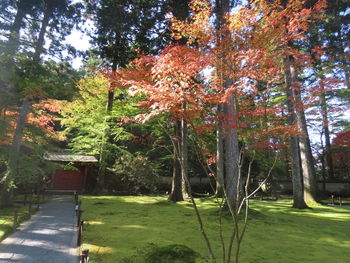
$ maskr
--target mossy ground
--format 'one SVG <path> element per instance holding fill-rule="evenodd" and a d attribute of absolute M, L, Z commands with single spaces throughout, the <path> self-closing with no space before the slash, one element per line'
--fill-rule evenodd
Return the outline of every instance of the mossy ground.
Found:
<path fill-rule="evenodd" d="M 19 223 L 24 221 L 29 218 L 28 213 L 28 208 L 23 206 L 21 207 L 13 207 L 1 208 L 0 211 L 0 241 L 2 240 L 11 233 L 13 232 L 14 213 L 15 209 L 17 210 L 18 220 Z"/>
<path fill-rule="evenodd" d="M 4 208 L 0 208 L 0 241 L 2 240 L 11 233 L 13 232 L 13 225 L 15 209 L 17 212 L 17 216 L 18 216 L 17 220 L 18 224 L 28 219 L 29 218 L 28 201 L 26 206 L 23 205 L 23 201 L 24 199 L 23 195 L 16 195 L 14 198 L 14 205 L 9 207 Z M 49 198 L 50 197 L 45 197 L 40 199 L 40 203 L 46 202 Z M 35 213 L 37 204 L 33 203 L 32 207 L 32 213 Z M 33 196 L 33 202 L 36 202 L 37 200 L 37 196 Z"/>
<path fill-rule="evenodd" d="M 167 201 L 164 197 L 129 196 L 97 197 L 87 196 L 82 198 L 83 218 L 86 224 L 83 240 L 83 247 L 91 249 L 91 263 L 115 263 L 134 254 L 151 243 L 160 246 L 165 246 L 173 244 L 183 244 L 198 252 L 205 257 L 209 257 L 192 208 L 190 202 L 180 202 L 175 204 Z M 335 207 L 315 205 L 312 210 L 301 210 L 291 209 L 291 200 L 281 200 L 276 202 L 266 201 L 252 201 L 249 222 L 240 257 L 242 263 L 321 263 L 325 262 L 338 263 L 350 262 L 350 206 Z M 205 226 L 220 262 L 220 245 L 218 233 L 217 207 L 213 199 L 197 199 L 203 217 Z M 230 217 L 224 219 L 226 238 L 228 238 L 230 229 Z"/>

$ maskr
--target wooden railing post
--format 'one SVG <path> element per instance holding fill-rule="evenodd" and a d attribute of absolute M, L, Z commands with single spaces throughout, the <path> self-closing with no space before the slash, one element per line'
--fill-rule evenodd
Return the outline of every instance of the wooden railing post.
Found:
<path fill-rule="evenodd" d="M 41 198 L 40 193 L 38 190 L 37 197 L 37 210 L 39 210 L 40 206 L 40 196 Z"/>
<path fill-rule="evenodd" d="M 75 205 L 79 205 L 79 196 L 77 192 L 74 192 L 75 201 Z"/>
<path fill-rule="evenodd" d="M 24 194 L 23 205 L 26 206 L 27 202 L 27 191 L 25 191 Z"/>
<path fill-rule="evenodd" d="M 16 230 L 18 223 L 18 212 L 16 208 L 14 211 L 13 226 L 13 231 L 17 231 Z"/>
<path fill-rule="evenodd" d="M 83 211 L 81 209 L 81 200 L 77 203 L 79 204 L 75 206 L 75 210 L 77 218 L 77 226 L 79 227 L 80 222 L 81 218 L 81 215 Z"/>
<path fill-rule="evenodd" d="M 33 194 L 31 194 L 28 208 L 28 212 L 29 218 L 31 217 L 32 213 L 32 208 L 33 198 Z"/>
<path fill-rule="evenodd" d="M 89 249 L 83 249 L 80 256 L 81 258 L 80 263 L 88 263 L 89 261 L 89 255 L 88 257 L 89 253 Z"/>
<path fill-rule="evenodd" d="M 80 246 L 82 242 L 83 236 L 84 221 L 82 220 L 81 219 L 80 224 L 78 229 L 78 233 L 77 246 Z"/>

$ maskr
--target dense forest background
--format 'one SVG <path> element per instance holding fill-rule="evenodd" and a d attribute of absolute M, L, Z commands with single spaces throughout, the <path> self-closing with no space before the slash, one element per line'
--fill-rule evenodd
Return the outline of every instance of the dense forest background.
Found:
<path fill-rule="evenodd" d="M 349 107 L 350 97 L 349 24 L 350 12 L 348 0 L 326 1 L 242 1 L 100 0 L 96 1 L 48 0 L 3 0 L 0 4 L 0 171 L 1 205 L 9 204 L 13 190 L 30 188 L 44 180 L 56 166 L 43 159 L 45 151 L 69 151 L 76 154 L 95 155 L 100 163 L 93 169 L 89 190 L 96 193 L 123 191 L 130 193 L 151 193 L 159 191 L 162 177 L 169 176 L 173 177 L 169 200 L 180 201 L 188 192 L 183 182 L 184 178 L 211 178 L 212 188 L 195 190 L 221 194 L 225 192 L 232 203 L 240 179 L 249 176 L 256 182 L 264 180 L 270 172 L 269 180 L 292 180 L 296 208 L 318 199 L 322 189 L 317 189 L 317 180 L 330 181 L 350 181 L 350 140 Z M 64 41 L 74 30 L 90 36 L 90 50 L 81 51 L 78 44 Z M 83 65 L 78 68 L 71 66 L 77 57 L 81 59 Z"/>

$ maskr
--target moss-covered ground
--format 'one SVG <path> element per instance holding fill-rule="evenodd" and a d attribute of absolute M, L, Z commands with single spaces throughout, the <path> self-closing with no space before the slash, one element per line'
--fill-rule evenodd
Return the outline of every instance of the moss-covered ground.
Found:
<path fill-rule="evenodd" d="M 21 206 L 23 207 L 13 207 L 1 208 L 0 211 L 0 241 L 2 240 L 11 233 L 13 232 L 13 227 L 15 209 L 17 212 L 18 219 L 18 223 L 22 222 L 29 218 L 28 213 L 28 207 Z"/>
<path fill-rule="evenodd" d="M 24 221 L 28 219 L 29 219 L 29 208 L 28 210 L 29 203 L 28 205 L 29 200 L 27 200 L 27 204 L 23 205 L 24 196 L 22 195 L 16 195 L 14 198 L 14 205 L 9 207 L 4 208 L 0 208 L 0 241 L 4 239 L 6 237 L 13 232 L 13 226 L 15 210 L 16 210 L 17 214 L 17 224 L 19 224 Z M 37 204 L 35 203 L 37 200 L 37 196 L 34 195 L 33 198 L 32 213 L 35 213 Z M 49 198 L 50 197 L 45 196 L 45 197 L 40 199 L 40 203 L 46 202 Z"/>
<path fill-rule="evenodd" d="M 162 246 L 173 244 L 183 244 L 198 252 L 205 257 L 209 257 L 200 231 L 190 202 L 170 203 L 163 197 L 128 196 L 98 197 L 87 196 L 82 198 L 83 219 L 85 220 L 85 229 L 82 248 L 90 248 L 91 263 L 115 263 L 136 253 L 137 250 L 145 247 L 150 243 Z M 292 209 L 290 200 L 273 201 L 251 201 L 251 209 L 249 222 L 240 257 L 242 263 L 345 263 L 350 262 L 350 206 L 327 206 L 315 205 L 311 210 L 300 210 Z M 198 199 L 199 208 L 203 216 L 206 229 L 212 241 L 215 252 L 219 256 L 221 251 L 218 232 L 217 207 L 213 199 Z M 228 216 L 223 222 L 227 226 L 225 232 L 227 238 L 230 229 L 229 224 L 230 220 Z"/>

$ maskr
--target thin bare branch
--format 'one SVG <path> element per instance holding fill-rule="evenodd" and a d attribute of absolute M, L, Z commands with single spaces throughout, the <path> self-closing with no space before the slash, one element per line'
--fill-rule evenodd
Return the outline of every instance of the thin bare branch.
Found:
<path fill-rule="evenodd" d="M 278 153 L 276 153 L 273 165 L 271 167 L 266 178 L 264 179 L 262 183 L 260 183 L 258 187 L 251 193 L 245 198 L 248 199 L 252 196 L 258 191 L 261 189 L 261 188 L 266 182 L 269 178 L 273 169 L 274 168 L 278 158 Z"/>

